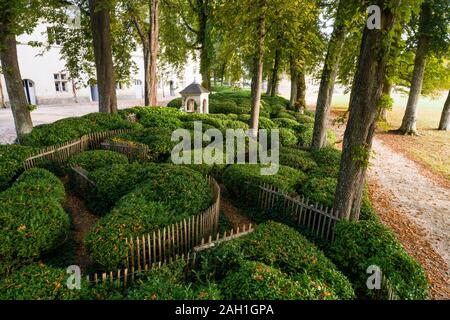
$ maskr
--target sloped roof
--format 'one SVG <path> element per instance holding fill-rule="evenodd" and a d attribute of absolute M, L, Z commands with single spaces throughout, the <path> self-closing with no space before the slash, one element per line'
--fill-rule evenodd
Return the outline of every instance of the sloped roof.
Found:
<path fill-rule="evenodd" d="M 180 94 L 195 94 L 210 93 L 210 92 L 199 84 L 195 82 L 191 83 L 191 84 L 181 91 L 180 90 Z"/>

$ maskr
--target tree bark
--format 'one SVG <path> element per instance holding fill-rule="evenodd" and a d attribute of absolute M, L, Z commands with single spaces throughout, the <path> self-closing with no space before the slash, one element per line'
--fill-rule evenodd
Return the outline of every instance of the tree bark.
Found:
<path fill-rule="evenodd" d="M 117 112 L 117 107 L 116 86 L 112 53 L 112 45 L 110 27 L 110 11 L 101 0 L 89 0 L 90 15 L 91 21 L 91 28 L 93 36 L 93 43 L 97 75 L 97 82 L 99 94 L 99 111 L 105 113 L 113 113 Z"/>
<path fill-rule="evenodd" d="M 294 64 L 295 63 L 291 61 L 291 66 L 290 70 L 291 76 L 291 82 L 290 101 L 290 108 L 293 109 L 294 109 L 298 94 L 298 77 L 299 77 L 298 73 Z"/>
<path fill-rule="evenodd" d="M 441 116 L 439 125 L 438 130 L 446 130 L 446 131 L 450 130 L 450 90 L 449 93 L 445 103 L 444 106 Z"/>
<path fill-rule="evenodd" d="M 295 104 L 295 109 L 302 114 L 303 114 L 306 108 L 306 83 L 304 66 L 302 66 L 298 73 L 297 80 L 297 98 Z"/>
<path fill-rule="evenodd" d="M 365 28 L 363 35 L 357 69 L 353 85 L 349 108 L 349 118 L 344 136 L 342 157 L 334 204 L 334 209 L 341 219 L 347 219 L 358 220 L 361 206 L 363 189 L 367 170 L 378 113 L 378 108 L 385 79 L 386 67 L 391 41 L 385 41 L 394 25 L 395 15 L 386 4 L 386 0 L 378 0 L 377 5 L 382 8 L 381 19 L 383 23 L 381 30 Z M 395 8 L 399 0 L 391 6 Z"/>
<path fill-rule="evenodd" d="M 24 91 L 23 84 L 18 61 L 16 37 L 10 34 L 0 37 L 0 58 L 8 94 L 15 125 L 17 135 L 19 142 L 22 137 L 32 131 L 33 127 L 31 116 L 28 106 L 28 102 Z"/>
<path fill-rule="evenodd" d="M 198 11 L 199 19 L 199 26 L 198 41 L 201 45 L 200 56 L 200 73 L 202 77 L 202 84 L 206 89 L 211 90 L 211 56 L 210 52 L 211 46 L 209 34 L 208 24 L 209 14 L 209 4 L 208 0 L 197 0 Z"/>
<path fill-rule="evenodd" d="M 382 94 L 388 97 L 392 96 L 391 95 L 392 87 L 392 83 L 390 80 L 386 79 L 383 88 L 383 90 Z M 380 110 L 379 121 L 387 122 L 387 116 L 388 108 L 384 107 Z"/>
<path fill-rule="evenodd" d="M 279 72 L 281 56 L 281 49 L 277 48 L 275 51 L 275 55 L 274 64 L 270 78 L 271 85 L 270 86 L 270 92 L 268 92 L 269 95 L 273 97 L 277 95 L 278 94 L 279 78 Z"/>
<path fill-rule="evenodd" d="M 341 17 L 343 9 L 343 1 L 341 0 L 339 5 L 334 28 L 328 47 L 327 54 L 322 73 L 318 96 L 316 106 L 315 119 L 311 149 L 317 150 L 326 146 L 327 144 L 327 125 L 335 82 L 339 65 L 341 53 L 343 48 L 346 31 L 344 24 Z"/>
<path fill-rule="evenodd" d="M 404 134 L 416 134 L 417 129 L 416 126 L 418 106 L 418 101 L 422 90 L 426 59 L 428 54 L 430 41 L 427 35 L 424 33 L 426 26 L 431 18 L 432 12 L 431 7 L 428 1 L 423 3 L 421 12 L 420 21 L 419 32 L 421 35 L 419 39 L 415 58 L 413 76 L 407 105 L 400 129 L 398 130 Z"/>
<path fill-rule="evenodd" d="M 6 108 L 5 100 L 4 96 L 2 83 L 0 79 L 0 108 Z"/>
<path fill-rule="evenodd" d="M 150 52 L 149 65 L 149 74 L 146 75 L 150 78 L 147 84 L 148 86 L 148 93 L 146 97 L 148 105 L 157 106 L 157 60 L 159 49 L 159 0 L 150 0 L 150 21 L 149 34 Z"/>
<path fill-rule="evenodd" d="M 258 20 L 258 27 L 257 25 L 258 35 L 257 50 L 254 59 L 253 73 L 252 86 L 252 111 L 250 129 L 252 136 L 255 137 L 257 136 L 259 125 L 259 119 L 261 100 L 261 89 L 263 74 L 264 43 L 265 37 L 265 20 L 264 16 L 260 16 Z"/>
<path fill-rule="evenodd" d="M 266 95 L 270 96 L 272 92 L 272 82 L 271 75 L 270 73 L 267 77 L 267 84 Z"/>

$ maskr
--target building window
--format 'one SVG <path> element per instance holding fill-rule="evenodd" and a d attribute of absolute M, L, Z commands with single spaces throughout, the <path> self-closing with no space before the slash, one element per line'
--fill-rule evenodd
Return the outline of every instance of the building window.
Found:
<path fill-rule="evenodd" d="M 63 30 L 59 28 L 53 27 L 48 27 L 47 29 L 48 43 L 51 45 L 60 45 L 62 44 L 62 40 Z"/>
<path fill-rule="evenodd" d="M 54 74 L 55 86 L 56 92 L 68 92 L 68 82 L 67 75 L 64 73 L 56 73 L 58 74 Z"/>

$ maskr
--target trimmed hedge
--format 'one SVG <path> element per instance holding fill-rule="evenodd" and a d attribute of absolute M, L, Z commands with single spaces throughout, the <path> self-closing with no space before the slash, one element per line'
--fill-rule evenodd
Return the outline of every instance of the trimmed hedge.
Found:
<path fill-rule="evenodd" d="M 149 161 L 156 162 L 165 162 L 169 158 L 174 147 L 176 146 L 177 142 L 172 142 L 171 140 L 172 130 L 167 128 L 146 128 L 148 129 L 133 131 L 130 133 L 122 134 L 115 137 L 116 139 L 120 139 L 139 143 L 147 145 L 149 148 Z"/>
<path fill-rule="evenodd" d="M 295 192 L 298 185 L 307 178 L 303 172 L 292 168 L 281 165 L 277 174 L 273 175 L 261 175 L 261 165 L 236 164 L 234 165 L 230 165 L 224 172 L 222 179 L 228 191 L 240 201 L 244 204 L 254 204 L 257 199 L 258 193 L 258 188 L 255 186 L 265 182 L 289 193 Z"/>
<path fill-rule="evenodd" d="M 138 280 L 136 288 L 131 289 L 128 293 L 127 298 L 131 300 L 218 300 L 222 298 L 221 293 L 217 285 L 213 283 L 205 286 L 204 285 L 196 286 L 194 284 L 184 281 L 184 263 L 181 261 L 172 266 L 164 267 L 160 269 L 157 268 L 150 271 L 143 280 Z"/>
<path fill-rule="evenodd" d="M 126 181 L 127 189 L 139 185 L 133 191 L 122 197 L 113 210 L 98 222 L 96 226 L 86 239 L 87 248 L 96 262 L 108 268 L 115 268 L 123 262 L 127 255 L 128 249 L 125 244 L 125 239 L 130 236 L 139 235 L 149 232 L 156 228 L 171 224 L 193 215 L 203 212 L 212 202 L 212 193 L 206 180 L 201 174 L 184 166 L 158 165 L 160 166 L 151 166 L 148 171 L 145 166 L 129 166 L 125 173 L 131 174 L 123 179 L 114 180 L 115 184 L 122 185 Z M 123 187 L 115 197 L 117 198 L 126 191 Z M 114 190 L 113 185 L 107 183 L 107 189 Z"/>
<path fill-rule="evenodd" d="M 283 146 L 288 146 L 295 145 L 297 144 L 299 140 L 293 130 L 284 128 L 280 128 L 279 131 L 280 140 L 280 144 Z"/>
<path fill-rule="evenodd" d="M 375 221 L 340 221 L 336 227 L 336 237 L 331 249 L 331 256 L 333 260 L 353 281 L 357 290 L 367 296 L 372 297 L 377 293 L 367 289 L 366 282 L 369 275 L 365 272 L 370 265 L 377 265 L 388 278 L 396 293 L 400 299 L 426 299 L 428 287 L 426 277 L 422 268 L 412 257 L 408 255 L 402 246 L 396 239 L 394 234 L 388 229 L 380 223 Z"/>
<path fill-rule="evenodd" d="M 172 100 L 167 104 L 167 107 L 171 108 L 180 109 L 182 106 L 182 100 L 181 98 L 177 98 Z"/>
<path fill-rule="evenodd" d="M 299 145 L 303 147 L 310 147 L 312 142 L 314 126 L 314 123 L 307 123 L 303 124 L 300 124 L 298 130 L 298 135 Z M 335 145 L 336 141 L 336 136 L 332 130 L 327 130 L 327 139 L 328 147 L 332 147 Z"/>
<path fill-rule="evenodd" d="M 170 116 L 166 114 L 158 114 L 149 112 L 141 116 L 140 122 L 144 127 L 149 128 L 163 128 L 172 131 L 183 127 L 183 123 L 176 117 Z"/>
<path fill-rule="evenodd" d="M 285 118 L 276 118 L 271 120 L 280 128 L 284 128 L 293 130 L 297 130 L 299 128 L 300 124 L 296 121 L 291 119 Z"/>
<path fill-rule="evenodd" d="M 62 203 L 64 199 L 64 188 L 60 181 L 51 173 L 43 169 L 31 169 L 19 177 L 12 187 L 0 194 L 0 223 L 2 227 L 0 231 L 0 273 L 5 273 L 12 269 L 30 262 L 57 246 L 68 233 L 70 223 L 69 217 L 62 207 Z"/>
<path fill-rule="evenodd" d="M 280 164 L 283 165 L 288 166 L 292 168 L 301 170 L 307 173 L 319 167 L 309 152 L 292 147 L 281 147 L 279 151 L 280 160 Z"/>
<path fill-rule="evenodd" d="M 128 158 L 123 154 L 112 151 L 104 150 L 95 150 L 93 151 L 87 151 L 74 156 L 69 159 L 68 163 L 69 167 L 75 166 L 79 166 L 88 171 L 94 171 L 100 168 L 107 167 L 116 164 L 128 164 Z"/>
<path fill-rule="evenodd" d="M 54 268 L 41 263 L 34 264 L 21 268 L 5 278 L 0 280 L 0 300 L 73 300 L 81 298 L 83 290 L 72 290 L 68 289 L 66 284 L 68 277 L 65 269 Z M 82 288 L 84 287 L 85 283 L 82 283 Z"/>
<path fill-rule="evenodd" d="M 270 221 L 262 224 L 252 233 L 244 237 L 221 244 L 214 249 L 203 253 L 200 257 L 200 261 L 205 261 L 202 265 L 206 268 L 204 272 L 215 274 L 216 280 L 225 279 L 225 285 L 231 280 L 226 278 L 235 273 L 232 277 L 238 278 L 243 266 L 248 268 L 245 272 L 249 272 L 248 261 L 258 262 L 277 269 L 288 276 L 290 280 L 301 283 L 300 288 L 301 295 L 298 299 L 351 299 L 355 297 L 353 289 L 349 281 L 323 253 L 298 232 L 283 224 Z M 252 295 L 252 291 L 258 288 L 257 284 L 253 283 L 247 279 L 248 283 L 242 277 L 242 288 L 248 287 L 251 292 L 237 291 L 241 295 Z M 280 276 L 280 272 L 271 269 L 266 276 L 271 277 Z M 224 296 L 231 296 L 235 293 L 223 290 Z M 229 290 L 238 290 L 235 286 L 228 286 Z M 257 266 L 253 263 L 253 267 Z"/>
<path fill-rule="evenodd" d="M 34 148 L 18 145 L 12 144 L 14 145 L 0 145 L 0 192 L 10 186 L 11 182 L 23 171 L 23 165 L 26 159 L 33 155 L 36 150 Z"/>
<path fill-rule="evenodd" d="M 308 291 L 298 282 L 293 280 L 278 269 L 266 265 L 260 262 L 250 261 L 244 261 L 240 266 L 239 271 L 231 273 L 225 278 L 222 284 L 222 290 L 225 294 L 225 299 L 236 300 L 300 300 L 310 298 L 302 291 Z"/>
<path fill-rule="evenodd" d="M 131 122 L 122 118 L 119 114 L 113 114 L 94 113 L 78 118 L 66 118 L 50 124 L 45 124 L 34 127 L 31 133 L 27 135 L 22 139 L 21 144 L 36 147 L 43 147 L 52 146 L 74 140 L 78 139 L 84 135 L 95 132 L 100 132 L 119 129 L 139 129 L 143 127 L 140 124 Z"/>
<path fill-rule="evenodd" d="M 333 207 L 337 183 L 337 178 L 320 178 L 312 177 L 299 189 L 299 193 L 303 194 L 307 198 L 309 198 L 312 203 L 318 203 L 330 208 Z M 363 196 L 360 214 L 360 220 L 377 220 L 378 218 L 375 211 L 372 206 L 369 197 L 367 188 L 364 188 Z"/>

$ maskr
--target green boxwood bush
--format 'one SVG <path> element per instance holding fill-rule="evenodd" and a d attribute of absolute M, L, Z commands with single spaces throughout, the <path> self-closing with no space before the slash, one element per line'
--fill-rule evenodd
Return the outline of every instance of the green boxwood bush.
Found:
<path fill-rule="evenodd" d="M 66 284 L 68 277 L 65 269 L 55 268 L 40 263 L 36 264 L 32 264 L 17 270 L 3 279 L 0 279 L 0 300 L 76 300 L 82 298 L 82 290 L 69 290 Z"/>
<path fill-rule="evenodd" d="M 167 104 L 167 107 L 171 108 L 180 109 L 182 106 L 182 100 L 181 98 L 177 98 L 172 100 Z"/>
<path fill-rule="evenodd" d="M 127 156 L 123 154 L 111 151 L 105 150 L 96 150 L 92 151 L 87 151 L 74 156 L 69 159 L 68 163 L 69 167 L 78 166 L 88 171 L 94 171 L 97 169 L 110 166 L 116 164 L 127 164 L 128 160 Z"/>
<path fill-rule="evenodd" d="M 114 138 L 124 140 L 133 141 L 138 143 L 147 145 L 149 148 L 149 161 L 156 162 L 165 162 L 169 158 L 174 147 L 176 146 L 177 142 L 172 142 L 171 140 L 172 130 L 167 128 L 146 128 L 148 129 L 133 131 L 129 133 L 118 135 Z"/>
<path fill-rule="evenodd" d="M 312 117 L 305 114 L 301 114 L 297 112 L 295 115 L 296 120 L 301 124 L 312 123 L 316 122 L 313 115 Z"/>
<path fill-rule="evenodd" d="M 330 208 L 333 207 L 337 183 L 337 179 L 329 177 L 327 178 L 317 178 L 313 176 L 299 189 L 299 193 L 303 194 L 307 198 L 309 198 L 312 203 L 318 203 Z M 366 186 L 363 192 L 363 199 L 361 207 L 360 216 L 360 220 L 374 220 L 378 219 L 375 211 L 373 208 L 368 195 L 368 190 Z"/>
<path fill-rule="evenodd" d="M 225 294 L 225 299 L 238 300 L 300 300 L 310 298 L 304 295 L 305 288 L 298 282 L 293 280 L 278 269 L 266 265 L 260 262 L 248 261 L 244 261 L 241 265 L 239 271 L 231 273 L 222 281 L 222 290 Z"/>
<path fill-rule="evenodd" d="M 299 139 L 297 137 L 294 131 L 290 129 L 282 128 L 280 128 L 279 131 L 280 140 L 280 144 L 283 146 L 290 146 L 295 145 L 297 144 Z"/>
<path fill-rule="evenodd" d="M 162 128 L 171 130 L 175 130 L 183 127 L 183 123 L 177 118 L 166 115 L 162 115 L 153 113 L 147 113 L 140 118 L 140 123 L 146 127 L 147 128 Z"/>
<path fill-rule="evenodd" d="M 142 279 L 138 280 L 135 288 L 129 290 L 127 298 L 131 300 L 217 300 L 222 298 L 221 293 L 217 285 L 213 283 L 206 285 L 197 285 L 184 281 L 184 263 L 178 261 L 175 265 L 151 270 L 149 274 Z"/>
<path fill-rule="evenodd" d="M 428 286 L 424 272 L 421 266 L 413 258 L 409 256 L 390 230 L 377 221 L 342 221 L 337 224 L 336 231 L 336 237 L 331 249 L 331 256 L 334 261 L 353 281 L 357 290 L 370 298 L 377 294 L 373 291 L 367 289 L 366 282 L 369 275 L 365 272 L 370 265 L 377 265 L 388 278 L 396 293 L 400 299 L 426 299 Z"/>
<path fill-rule="evenodd" d="M 283 165 L 288 166 L 295 169 L 299 169 L 304 172 L 307 173 L 317 168 L 317 164 L 314 160 L 309 152 L 293 147 L 281 147 L 279 151 L 280 160 L 280 164 Z"/>
<path fill-rule="evenodd" d="M 22 172 L 25 160 L 34 154 L 36 150 L 34 148 L 18 145 L 12 144 L 14 145 L 0 145 L 0 191 L 6 189 L 17 176 Z"/>
<path fill-rule="evenodd" d="M 60 181 L 51 173 L 43 169 L 31 169 L 23 174 L 9 189 L 0 194 L 0 226 L 1 224 L 0 235 L 0 275 L 12 269 L 30 262 L 57 246 L 67 234 L 69 229 L 69 217 L 62 207 L 62 203 L 64 199 L 64 188 Z"/>
<path fill-rule="evenodd" d="M 145 173 L 145 166 L 140 171 L 133 168 L 132 176 L 124 179 L 131 183 L 128 188 L 136 185 L 136 180 L 133 184 L 133 177 L 143 182 L 119 201 L 111 213 L 102 218 L 86 239 L 87 248 L 96 262 L 108 268 L 115 268 L 123 262 L 127 255 L 128 249 L 125 243 L 127 237 L 144 234 L 162 226 L 169 225 L 188 217 L 203 212 L 212 202 L 212 193 L 206 180 L 201 174 L 183 166 L 161 165 L 157 167 L 153 166 Z"/>
<path fill-rule="evenodd" d="M 297 130 L 299 126 L 299 123 L 296 121 L 291 119 L 285 118 L 275 118 L 271 120 L 276 124 L 278 128 L 284 128 L 293 130 Z"/>
<path fill-rule="evenodd" d="M 220 245 L 214 249 L 204 253 L 200 257 L 200 261 L 204 261 L 205 272 L 214 274 L 218 282 L 234 273 L 240 273 L 248 261 L 254 261 L 278 269 L 291 280 L 300 283 L 300 299 L 351 299 L 355 296 L 352 286 L 348 280 L 324 254 L 297 231 L 284 224 L 269 221 L 259 225 L 254 232 L 247 236 Z M 233 295 L 233 291 L 223 290 L 225 296 Z M 243 281 L 242 286 L 252 286 L 257 285 Z M 245 292 L 239 291 L 243 294 L 251 295 L 251 292 Z M 271 269 L 268 275 L 273 272 L 280 273 Z M 236 274 L 232 277 L 240 277 Z"/>
<path fill-rule="evenodd" d="M 238 164 L 228 166 L 223 175 L 222 179 L 228 191 L 240 201 L 244 204 L 254 204 L 258 196 L 258 188 L 254 186 L 264 183 L 270 184 L 289 193 L 295 192 L 297 186 L 307 179 L 306 175 L 302 171 L 281 165 L 277 174 L 273 175 L 261 175 L 261 165 Z"/>
<path fill-rule="evenodd" d="M 119 114 L 111 114 L 94 113 L 78 118 L 66 118 L 50 124 L 45 124 L 34 127 L 31 133 L 27 135 L 22 139 L 21 144 L 36 147 L 45 147 L 59 144 L 78 139 L 84 135 L 95 132 L 100 132 L 119 129 L 138 129 L 143 127 L 140 124 L 131 122 L 124 119 Z"/>
<path fill-rule="evenodd" d="M 310 147 L 312 142 L 314 127 L 314 123 L 303 123 L 305 124 L 300 124 L 297 131 L 298 131 L 298 135 L 299 145 L 303 146 L 304 147 Z M 336 137 L 333 131 L 331 130 L 327 130 L 327 143 L 329 147 L 331 147 L 335 145 L 336 141 Z"/>

